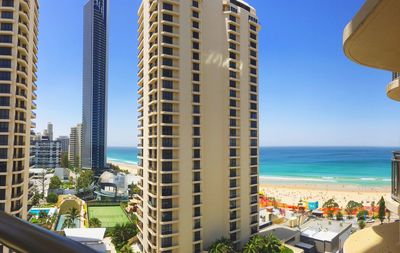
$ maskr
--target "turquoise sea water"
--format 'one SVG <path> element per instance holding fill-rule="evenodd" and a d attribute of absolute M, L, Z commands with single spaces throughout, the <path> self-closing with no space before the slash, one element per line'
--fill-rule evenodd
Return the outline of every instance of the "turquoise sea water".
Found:
<path fill-rule="evenodd" d="M 370 186 L 389 186 L 391 174 L 391 160 L 392 152 L 396 148 L 384 147 L 260 147 L 260 181 L 275 182 L 281 183 L 283 181 L 294 184 L 298 183 L 321 184 L 346 184 Z M 137 148 L 132 148 L 110 147 L 108 150 L 108 159 L 112 161 L 131 163 L 136 163 Z"/>

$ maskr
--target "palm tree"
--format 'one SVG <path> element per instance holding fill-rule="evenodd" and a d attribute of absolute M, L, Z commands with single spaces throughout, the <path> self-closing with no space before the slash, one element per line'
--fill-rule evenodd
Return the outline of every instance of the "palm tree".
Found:
<path fill-rule="evenodd" d="M 281 250 L 282 244 L 280 240 L 271 233 L 265 238 L 264 242 L 265 244 L 263 248 L 264 250 L 261 252 L 272 253 L 277 253 L 281 252 Z"/>
<path fill-rule="evenodd" d="M 262 249 L 264 246 L 265 237 L 258 235 L 256 235 L 252 237 L 251 238 L 244 247 L 243 249 L 243 253 L 258 253 L 262 251 Z"/>
<path fill-rule="evenodd" d="M 66 217 L 62 227 L 62 229 L 67 228 L 74 228 L 75 226 L 75 222 L 76 220 L 80 220 L 80 216 L 79 212 L 76 208 L 72 208 L 66 213 L 65 217 Z"/>
<path fill-rule="evenodd" d="M 90 218 L 89 223 L 89 227 L 92 228 L 100 228 L 102 225 L 101 221 L 98 218 L 94 217 L 92 218 Z"/>
<path fill-rule="evenodd" d="M 130 223 L 126 223 L 121 225 L 117 224 L 112 231 L 112 242 L 115 246 L 117 250 L 119 250 L 127 244 L 129 240 L 137 234 L 137 229 L 135 225 Z"/>
<path fill-rule="evenodd" d="M 208 252 L 211 253 L 234 253 L 233 248 L 231 243 L 230 240 L 229 240 L 225 238 L 222 238 L 218 240 L 211 245 Z"/>

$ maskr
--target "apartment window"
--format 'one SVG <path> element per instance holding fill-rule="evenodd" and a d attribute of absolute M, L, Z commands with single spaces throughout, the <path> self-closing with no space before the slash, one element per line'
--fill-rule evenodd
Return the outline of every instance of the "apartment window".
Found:
<path fill-rule="evenodd" d="M 200 142 L 201 144 L 200 138 L 193 138 L 193 147 L 200 147 Z"/>
<path fill-rule="evenodd" d="M 250 47 L 255 48 L 253 49 L 257 49 L 257 43 L 253 42 L 250 42 Z"/>
<path fill-rule="evenodd" d="M 195 21 L 192 22 L 192 27 L 198 29 L 199 29 L 200 25 L 199 26 L 199 22 Z"/>
<path fill-rule="evenodd" d="M 257 78 L 255 77 L 250 77 L 250 82 L 255 83 L 257 83 Z"/>
<path fill-rule="evenodd" d="M 237 115 L 237 111 L 233 109 L 230 109 L 230 116 L 232 117 L 236 117 Z"/>
<path fill-rule="evenodd" d="M 229 63 L 229 67 L 233 69 L 236 69 L 236 63 L 234 61 L 230 61 Z"/>
<path fill-rule="evenodd" d="M 236 121 L 235 119 L 230 119 L 230 126 L 232 127 L 236 127 L 237 126 Z"/>
<path fill-rule="evenodd" d="M 164 35 L 163 38 L 163 43 L 172 44 L 173 44 L 173 38 L 170 36 L 168 36 Z"/>
<path fill-rule="evenodd" d="M 162 171 L 166 172 L 167 171 L 172 171 L 172 162 L 162 162 Z"/>
<path fill-rule="evenodd" d="M 232 138 L 234 139 L 230 139 L 230 146 L 231 146 L 233 147 L 237 145 L 236 139 Z"/>
<path fill-rule="evenodd" d="M 1 30 L 4 31 L 12 31 L 13 29 L 13 24 L 11 23 L 1 23 Z"/>
<path fill-rule="evenodd" d="M 162 129 L 162 134 L 165 135 L 172 135 L 173 133 L 172 127 L 168 126 L 163 126 Z"/>
<path fill-rule="evenodd" d="M 194 31 L 192 33 L 192 37 L 195 39 L 199 39 L 199 33 Z"/>
<path fill-rule="evenodd" d="M 197 49 L 198 51 L 199 47 L 200 47 L 198 42 L 193 42 L 192 44 L 192 48 L 195 49 Z"/>
<path fill-rule="evenodd" d="M 234 22 L 236 22 L 236 20 L 237 20 L 235 16 L 231 15 L 229 16 L 229 20 L 230 20 Z"/>
<path fill-rule="evenodd" d="M 199 5 L 198 1 L 192 1 L 192 6 L 196 8 L 200 7 L 199 6 Z"/>
<path fill-rule="evenodd" d="M 198 244 L 195 244 L 194 249 L 194 253 L 201 253 L 202 252 L 201 248 L 201 244 L 200 243 L 196 243 Z"/>
<path fill-rule="evenodd" d="M 8 145 L 8 136 L 6 135 L 0 135 L 0 145 Z"/>
<path fill-rule="evenodd" d="M 199 159 L 200 157 L 200 150 L 198 149 L 194 149 L 193 152 L 193 158 L 195 159 Z"/>
<path fill-rule="evenodd" d="M 253 85 L 250 85 L 250 91 L 253 92 L 257 92 L 257 86 Z"/>
<path fill-rule="evenodd" d="M 12 53 L 11 48 L 9 47 L 0 47 L 0 55 L 11 55 Z"/>
<path fill-rule="evenodd" d="M 173 77 L 173 71 L 168 69 L 164 69 L 162 70 L 163 76 L 164 77 L 174 78 Z"/>
<path fill-rule="evenodd" d="M 0 71 L 0 80 L 8 81 L 11 80 L 11 72 L 5 71 Z"/>
<path fill-rule="evenodd" d="M 10 106 L 10 97 L 0 97 L 0 106 Z"/>
<path fill-rule="evenodd" d="M 257 52 L 253 50 L 250 50 L 250 55 L 254 57 L 257 57 Z"/>
<path fill-rule="evenodd" d="M 4 11 L 2 12 L 1 13 L 1 18 L 6 19 L 13 19 L 13 12 L 9 11 Z"/>
<path fill-rule="evenodd" d="M 163 20 L 173 22 L 173 16 L 168 14 L 163 14 Z"/>
<path fill-rule="evenodd" d="M 193 116 L 193 124 L 196 125 L 200 125 L 200 117 L 198 116 Z"/>
<path fill-rule="evenodd" d="M 200 128 L 198 127 L 193 127 L 193 136 L 200 136 Z"/>
<path fill-rule="evenodd" d="M 0 176 L 0 186 L 6 186 L 6 176 Z M 2 150 L 6 150 L 7 152 L 7 149 L 0 149 L 0 151 Z M 2 158 L 3 158 L 2 154 L 0 152 L 1 157 Z M 4 157 L 7 158 L 7 156 Z"/>
<path fill-rule="evenodd" d="M 173 11 L 173 5 L 168 3 L 163 3 L 163 8 L 164 10 L 168 10 Z"/>
<path fill-rule="evenodd" d="M 257 35 L 253 33 L 250 33 L 250 38 L 254 40 L 257 40 Z"/>
<path fill-rule="evenodd" d="M 230 51 L 229 55 L 231 59 L 236 59 L 237 57 L 235 53 L 231 52 Z"/>
<path fill-rule="evenodd" d="M 0 68 L 11 68 L 11 60 L 7 59 L 0 59 Z"/>
<path fill-rule="evenodd" d="M 193 60 L 199 60 L 200 58 L 199 53 L 195 52 L 193 52 L 192 55 Z"/>
<path fill-rule="evenodd" d="M 195 80 L 196 82 L 200 81 L 200 75 L 197 73 L 193 73 L 193 77 L 192 77 L 194 82 Z"/>
<path fill-rule="evenodd" d="M 194 94 L 193 97 L 193 102 L 196 103 L 200 103 L 200 96 L 196 94 Z"/>
<path fill-rule="evenodd" d="M 250 96 L 250 100 L 253 101 L 257 101 L 257 95 L 251 94 Z"/>
<path fill-rule="evenodd" d="M 257 29 L 255 25 L 250 24 L 250 29 L 254 31 L 257 31 Z"/>
<path fill-rule="evenodd" d="M 167 112 L 172 112 L 173 110 L 173 105 L 169 103 L 163 103 L 162 106 L 162 111 Z"/>
<path fill-rule="evenodd" d="M 163 27 L 163 31 L 166 32 L 173 33 L 173 27 L 170 25 L 168 25 L 164 24 Z"/>
<path fill-rule="evenodd" d="M 195 11 L 192 11 L 192 16 L 195 18 L 199 18 L 199 12 Z"/>
<path fill-rule="evenodd" d="M 193 114 L 199 114 L 200 112 L 200 106 L 198 105 L 193 105 Z"/>
<path fill-rule="evenodd" d="M 198 71 L 200 70 L 200 64 L 198 63 L 193 63 L 192 66 L 193 70 Z"/>
<path fill-rule="evenodd" d="M 237 47 L 236 44 L 232 43 L 229 43 L 229 48 L 235 50 L 236 50 Z"/>
<path fill-rule="evenodd" d="M 0 122 L 0 132 L 8 132 L 9 128 L 9 124 L 6 122 Z"/>
<path fill-rule="evenodd" d="M 7 150 L 9 149 L 5 148 L 0 148 L 0 159 L 7 159 Z M 1 183 L 1 176 L 0 179 L 0 186 L 6 186 Z M 4 177 L 5 179 L 5 176 Z"/>
<path fill-rule="evenodd" d="M 228 91 L 230 92 L 230 97 L 236 97 L 236 91 L 232 90 Z"/>
<path fill-rule="evenodd" d="M 229 33 L 229 39 L 236 41 L 236 35 L 231 33 Z"/>
<path fill-rule="evenodd" d="M 167 58 L 163 58 L 162 63 L 163 61 L 163 65 L 169 66 L 173 66 L 173 59 Z"/>
<path fill-rule="evenodd" d="M 234 157 L 238 155 L 237 154 L 236 149 L 230 149 L 230 157 Z"/>
<path fill-rule="evenodd" d="M 193 170 L 197 170 L 201 169 L 200 162 L 201 161 L 195 160 L 197 161 L 193 161 Z"/>
<path fill-rule="evenodd" d="M 198 217 L 201 216 L 200 207 L 195 207 L 194 210 L 194 217 Z"/>
<path fill-rule="evenodd" d="M 257 140 L 255 139 L 253 139 L 250 141 L 251 145 L 252 146 L 257 146 Z"/>
<path fill-rule="evenodd" d="M 200 92 L 200 85 L 196 83 L 193 83 L 192 85 L 194 93 L 195 92 Z"/>
<path fill-rule="evenodd" d="M 162 83 L 162 87 L 168 89 L 173 89 L 173 81 L 169 80 L 163 80 Z"/>
<path fill-rule="evenodd" d="M 257 66 L 257 61 L 254 59 L 250 59 L 250 64 L 254 66 Z"/>
<path fill-rule="evenodd" d="M 235 25 L 231 24 L 229 24 L 229 29 L 233 31 L 236 31 L 237 29 Z"/>
<path fill-rule="evenodd" d="M 255 110 L 257 110 L 257 104 L 255 103 L 251 103 L 250 105 L 250 109 Z"/>
<path fill-rule="evenodd" d="M 0 43 L 12 43 L 12 36 L 10 35 L 0 35 Z"/>
<path fill-rule="evenodd" d="M 257 128 L 257 121 L 251 121 L 250 123 L 250 127 L 253 128 Z"/>
<path fill-rule="evenodd" d="M 230 129 L 230 135 L 231 137 L 235 137 L 236 135 L 236 129 Z"/>
<path fill-rule="evenodd" d="M 171 124 L 173 123 L 173 116 L 171 115 L 165 114 L 163 115 L 162 116 L 162 123 Z"/>
<path fill-rule="evenodd" d="M 250 136 L 253 137 L 257 137 L 257 130 L 251 130 L 250 132 Z"/>
<path fill-rule="evenodd" d="M 173 55 L 173 48 L 165 47 L 163 47 L 163 54 L 172 55 Z"/>
<path fill-rule="evenodd" d="M 174 93 L 165 91 L 163 92 L 162 93 L 162 99 L 165 100 L 173 100 L 173 94 Z"/>

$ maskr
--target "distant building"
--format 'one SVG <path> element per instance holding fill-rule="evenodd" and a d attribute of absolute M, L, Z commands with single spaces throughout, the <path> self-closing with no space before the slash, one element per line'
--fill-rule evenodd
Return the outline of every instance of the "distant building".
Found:
<path fill-rule="evenodd" d="M 106 166 L 107 128 L 107 74 L 108 52 L 108 0 L 89 0 L 84 7 L 84 29 L 83 86 L 83 123 L 82 156 L 82 167 L 92 169 L 96 175 L 100 175 Z"/>
<path fill-rule="evenodd" d="M 42 137 L 42 141 L 33 141 L 32 152 L 34 156 L 34 160 L 35 168 L 53 168 L 60 167 L 61 155 L 61 142 L 59 141 L 52 141 L 47 138 L 49 137 Z"/>
<path fill-rule="evenodd" d="M 72 127 L 71 130 L 69 140 L 69 152 L 68 150 L 69 160 L 70 164 L 72 164 L 76 167 L 81 167 L 81 163 L 82 145 L 82 124 L 78 124 L 76 127 Z"/>
<path fill-rule="evenodd" d="M 61 152 L 64 153 L 68 153 L 69 149 L 69 137 L 67 136 L 59 136 L 57 139 L 57 141 L 60 141 L 61 145 Z"/>
<path fill-rule="evenodd" d="M 322 219 L 318 219 L 309 221 L 301 226 L 301 232 L 300 243 L 296 244 L 296 247 L 302 248 L 306 252 L 314 252 L 318 253 L 333 252 L 343 252 L 343 248 L 345 240 L 351 235 L 352 229 L 352 224 L 341 221 L 330 220 Z"/>
<path fill-rule="evenodd" d="M 53 124 L 50 122 L 48 122 L 47 127 L 47 133 L 50 141 L 53 141 L 53 136 L 54 138 L 53 133 Z"/>

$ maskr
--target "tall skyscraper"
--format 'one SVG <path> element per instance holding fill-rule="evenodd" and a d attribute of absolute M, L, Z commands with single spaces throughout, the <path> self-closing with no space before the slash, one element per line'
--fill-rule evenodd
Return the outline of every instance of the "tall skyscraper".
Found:
<path fill-rule="evenodd" d="M 258 232 L 258 32 L 260 28 L 255 9 L 243 1 L 233 0 L 194 1 L 142 0 L 139 12 L 139 101 L 139 150 L 138 154 L 141 195 L 139 209 L 139 240 L 144 252 L 203 252 L 217 239 L 223 237 L 230 239 L 238 249 L 254 234 Z"/>
<path fill-rule="evenodd" d="M 83 85 L 83 135 L 82 158 L 82 166 L 85 168 L 92 168 L 96 175 L 100 175 L 106 164 L 107 132 L 107 92 L 108 38 L 108 0 L 89 0 L 84 8 L 84 26 Z"/>
<path fill-rule="evenodd" d="M 69 160 L 70 164 L 72 164 L 76 167 L 81 167 L 82 146 L 82 124 L 78 124 L 76 127 L 72 127 L 71 129 L 69 141 L 69 152 L 68 150 Z"/>
<path fill-rule="evenodd" d="M 50 141 L 53 141 L 53 136 L 54 138 L 53 133 L 53 124 L 50 122 L 48 122 L 47 127 L 47 134 L 48 136 Z"/>
<path fill-rule="evenodd" d="M 36 82 L 38 43 L 38 14 L 39 8 L 37 0 L 3 0 L 0 5 L 1 19 L 0 36 L 1 40 L 0 51 L 0 103 L 1 107 L 0 112 L 0 211 L 4 211 L 24 219 L 27 219 L 27 210 L 29 187 L 30 150 L 31 128 L 36 127 L 32 120 L 37 116 L 33 111 L 36 107 Z"/>

